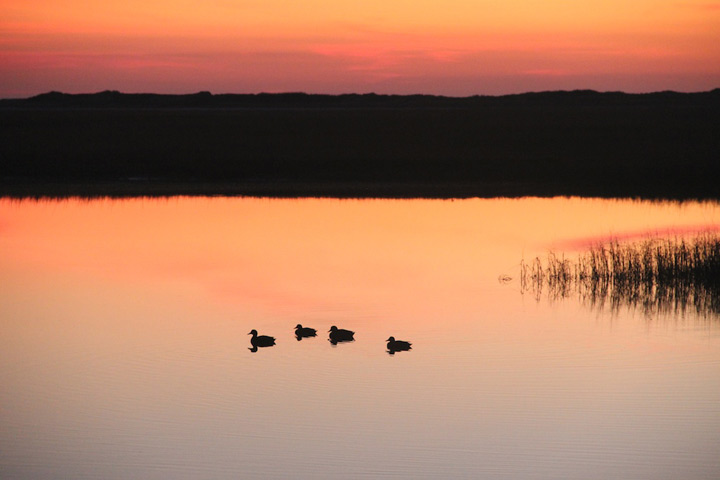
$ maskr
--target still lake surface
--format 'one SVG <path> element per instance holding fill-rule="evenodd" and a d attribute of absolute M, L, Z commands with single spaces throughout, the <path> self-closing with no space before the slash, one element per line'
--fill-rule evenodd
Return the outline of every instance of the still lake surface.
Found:
<path fill-rule="evenodd" d="M 213 198 L 109 200 L 0 201 L 0 477 L 4 479 L 372 478 L 596 479 L 720 479 L 720 317 L 693 311 L 649 313 L 630 306 L 611 311 L 571 298 L 556 300 L 520 293 L 519 262 L 552 250 L 573 253 L 606 238 L 639 239 L 655 233 L 673 235 L 720 228 L 720 204 L 713 202 L 658 202 L 588 199 L 364 200 Z M 277 346 L 250 353 L 249 330 L 277 337 Z M 355 342 L 330 345 L 326 333 L 331 325 L 356 331 Z M 388 355 L 384 341 L 391 335 L 414 343 L 411 351 Z M 292 329 L 299 323 L 319 329 L 318 337 L 296 341 Z"/>

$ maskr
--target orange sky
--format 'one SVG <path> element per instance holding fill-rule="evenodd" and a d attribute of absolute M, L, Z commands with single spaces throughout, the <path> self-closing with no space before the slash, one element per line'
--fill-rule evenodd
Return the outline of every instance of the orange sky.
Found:
<path fill-rule="evenodd" d="M 0 0 L 0 97 L 28 96 L 51 90 L 86 92 L 113 89 L 129 92 L 189 93 L 204 90 L 239 93 L 267 91 L 422 93 L 453 95 L 496 94 L 541 90 L 586 88 L 637 92 L 660 90 L 699 91 L 720 87 L 720 0 L 503 0 L 448 0 L 444 2 L 425 0 L 308 0 L 301 2 L 286 0 L 107 0 Z"/>

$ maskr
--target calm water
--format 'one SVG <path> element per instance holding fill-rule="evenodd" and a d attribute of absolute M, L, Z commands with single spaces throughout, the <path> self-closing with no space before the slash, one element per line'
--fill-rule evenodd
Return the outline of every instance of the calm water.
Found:
<path fill-rule="evenodd" d="M 163 200 L 0 202 L 0 478 L 65 478 L 82 479 L 285 478 L 720 479 L 720 318 L 687 312 L 649 316 L 631 307 L 612 312 L 589 308 L 574 298 L 554 302 L 521 294 L 517 277 L 520 260 L 551 249 L 575 252 L 594 240 L 612 237 L 639 238 L 651 232 L 678 234 L 720 227 L 720 206 L 716 203 L 661 203 L 575 199 L 462 200 L 454 201 L 206 199 L 182 198 Z M 332 346 L 325 333 L 332 324 L 357 331 L 355 342 Z M 249 352 L 251 328 L 277 338 L 277 346 Z M 387 354 L 384 340 L 390 335 L 413 342 L 412 351 Z M 319 337 L 296 341 L 292 328 L 298 323 L 319 329 Z M 497 280 L 501 274 L 514 278 L 505 284 Z"/>

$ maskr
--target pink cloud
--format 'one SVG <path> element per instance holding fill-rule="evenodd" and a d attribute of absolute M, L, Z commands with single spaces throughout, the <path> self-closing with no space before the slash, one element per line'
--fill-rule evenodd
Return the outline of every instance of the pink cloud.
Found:
<path fill-rule="evenodd" d="M 646 239 L 660 237 L 675 237 L 692 236 L 705 233 L 720 232 L 720 224 L 704 224 L 700 225 L 672 226 L 661 228 L 622 232 L 614 234 L 589 237 L 577 238 L 554 243 L 552 247 L 562 249 L 577 250 L 586 249 L 595 245 L 604 244 L 617 241 L 621 242 L 640 241 Z"/>

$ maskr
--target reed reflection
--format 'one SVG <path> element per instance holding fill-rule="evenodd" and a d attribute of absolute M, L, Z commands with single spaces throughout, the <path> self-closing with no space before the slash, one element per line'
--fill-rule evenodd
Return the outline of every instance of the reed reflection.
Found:
<path fill-rule="evenodd" d="M 720 319 L 720 237 L 713 234 L 690 238 L 661 239 L 653 238 L 637 243 L 621 244 L 617 242 L 593 247 L 573 261 L 551 253 L 545 263 L 538 258 L 529 263 L 521 263 L 521 292 L 533 293 L 538 301 L 545 294 L 551 301 L 576 295 L 593 309 L 603 310 L 608 309 L 616 314 L 622 306 L 641 310 L 647 317 L 662 314 L 684 315 L 689 309 L 704 317 L 712 316 Z"/>

